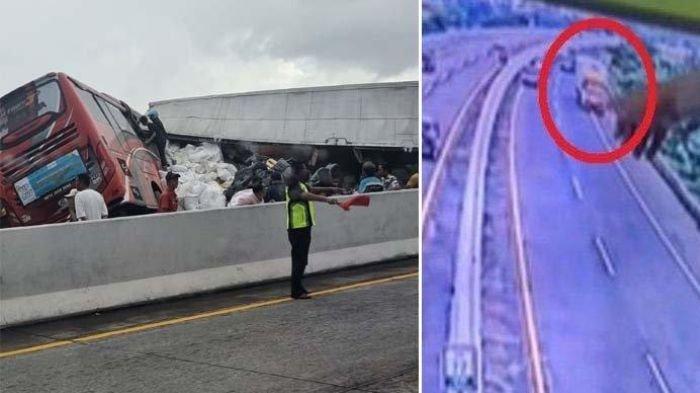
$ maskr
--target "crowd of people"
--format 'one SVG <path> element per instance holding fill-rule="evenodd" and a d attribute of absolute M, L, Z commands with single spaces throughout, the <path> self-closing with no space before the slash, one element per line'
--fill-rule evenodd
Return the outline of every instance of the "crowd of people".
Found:
<path fill-rule="evenodd" d="M 254 179 L 250 182 L 250 186 L 233 194 L 227 204 L 228 207 L 233 207 L 285 201 L 287 184 L 284 180 L 282 174 L 278 172 L 272 172 L 271 179 L 267 185 L 263 185 L 262 179 Z M 403 187 L 396 177 L 392 175 L 389 169 L 384 165 L 375 166 L 373 162 L 368 161 L 362 164 L 362 172 L 359 184 L 353 193 L 367 193 L 398 190 L 404 188 L 418 188 L 418 173 L 414 174 Z M 312 174 L 304 164 L 297 164 L 299 180 L 320 195 L 326 196 L 341 195 L 346 195 L 350 193 L 347 189 L 343 188 L 337 164 L 332 164 L 319 168 Z M 159 212 L 170 212 L 178 210 L 177 206 L 159 204 Z M 166 177 L 170 176 L 176 179 L 180 176 L 170 171 Z M 177 187 L 177 183 L 173 183 L 173 190 Z M 169 190 L 172 184 L 168 183 Z"/>
<path fill-rule="evenodd" d="M 338 195 L 346 195 L 356 193 L 369 193 L 414 188 L 418 188 L 418 173 L 413 174 L 404 185 L 391 172 L 390 168 L 382 164 L 376 165 L 370 161 L 363 162 L 359 184 L 352 190 L 343 187 L 337 164 L 332 164 L 319 168 L 312 174 L 304 164 L 295 164 L 298 169 L 296 175 L 301 182 L 318 194 L 327 197 Z M 71 216 L 71 221 L 98 220 L 108 217 L 107 209 L 102 195 L 90 188 L 90 177 L 86 174 L 81 174 L 76 178 L 74 188 L 66 196 Z M 286 201 L 288 184 L 280 172 L 271 172 L 269 181 L 263 183 L 262 179 L 254 178 L 246 188 L 233 193 L 227 203 L 226 207 L 234 207 Z M 173 212 L 184 209 L 184 198 L 178 195 L 177 191 L 181 175 L 172 171 L 168 171 L 165 176 L 166 190 L 159 196 L 157 213 Z"/>
<path fill-rule="evenodd" d="M 403 186 L 386 165 L 376 165 L 370 161 L 365 161 L 362 166 L 362 172 L 359 183 L 355 189 L 351 192 L 341 186 L 341 180 L 338 174 L 337 165 L 333 164 L 320 168 L 312 175 L 304 164 L 296 164 L 297 170 L 295 175 L 300 182 L 317 194 L 327 197 L 335 195 L 346 195 L 352 193 L 368 193 L 397 190 L 405 188 L 418 188 L 418 173 L 413 174 Z M 107 209 L 102 195 L 90 188 L 90 177 L 86 174 L 81 174 L 76 178 L 75 187 L 67 196 L 72 221 L 96 220 L 107 218 Z M 288 181 L 279 172 L 273 172 L 269 184 L 265 187 L 260 179 L 254 179 L 250 186 L 233 194 L 228 202 L 227 207 L 234 207 L 261 204 L 267 202 L 281 202 L 287 200 Z M 165 176 L 166 190 L 159 196 L 158 207 L 158 213 L 174 212 L 182 209 L 182 198 L 178 198 L 177 191 L 180 175 L 169 170 Z"/>
<path fill-rule="evenodd" d="M 339 195 L 362 194 L 398 190 L 404 188 L 418 188 L 418 173 L 412 174 L 404 185 L 391 173 L 391 169 L 385 164 L 376 165 L 370 161 L 366 161 L 362 164 L 359 182 L 351 191 L 341 175 L 339 164 L 330 164 L 316 169 L 313 174 L 304 163 L 282 161 L 287 165 L 284 170 L 265 169 L 264 175 L 269 178 L 264 181 L 253 172 L 252 180 L 246 183 L 247 187 L 238 190 L 232 194 L 226 206 L 232 207 L 256 205 L 268 202 L 286 202 L 287 228 L 291 252 L 292 267 L 291 280 L 291 297 L 295 299 L 310 299 L 309 291 L 303 286 L 302 281 L 307 264 L 311 237 L 311 229 L 316 220 L 313 202 L 322 202 L 337 206 L 341 202 L 332 196 Z M 156 111 L 149 111 L 147 115 L 139 117 L 138 122 L 150 131 L 150 135 L 142 136 L 145 145 L 155 143 L 164 169 L 168 169 L 165 175 L 166 188 L 158 197 L 158 213 L 169 213 L 183 209 L 183 198 L 179 197 L 177 192 L 181 175 L 170 169 L 172 163 L 167 156 L 167 133 Z M 86 172 L 76 176 L 74 187 L 66 196 L 72 221 L 90 221 L 106 219 L 110 215 L 104 199 L 100 193 L 90 188 L 91 178 Z"/>
<path fill-rule="evenodd" d="M 316 194 L 326 197 L 337 195 L 346 195 L 354 193 L 367 193 L 398 190 L 405 188 L 418 188 L 418 173 L 413 173 L 404 185 L 391 173 L 391 169 L 385 164 L 376 165 L 370 161 L 365 161 L 362 165 L 359 183 L 353 189 L 349 189 L 343 178 L 338 164 L 330 164 L 318 168 L 312 173 L 304 163 L 295 163 L 295 177 Z M 234 207 L 260 204 L 270 202 L 279 202 L 288 201 L 288 193 L 289 181 L 279 171 L 270 171 L 268 179 L 264 180 L 254 176 L 244 189 L 240 189 L 228 195 L 226 207 Z M 90 177 L 86 174 L 80 174 L 75 181 L 75 187 L 66 196 L 72 221 L 97 220 L 107 218 L 108 214 L 104 199 L 100 194 L 90 188 Z M 167 154 L 168 140 L 166 130 L 156 110 L 149 110 L 146 114 L 137 119 L 142 127 L 142 139 L 146 145 L 152 144 L 156 146 L 164 169 L 168 169 L 175 160 Z M 181 174 L 169 169 L 165 176 L 166 190 L 158 196 L 158 213 L 173 212 L 184 209 L 182 196 L 178 196 L 177 190 L 180 183 Z M 144 133 L 146 128 L 149 133 Z"/>

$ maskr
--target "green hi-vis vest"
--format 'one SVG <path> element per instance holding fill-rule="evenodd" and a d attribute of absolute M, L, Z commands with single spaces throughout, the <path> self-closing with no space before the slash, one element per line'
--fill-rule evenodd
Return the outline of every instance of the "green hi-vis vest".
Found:
<path fill-rule="evenodd" d="M 289 187 L 286 187 L 285 191 L 287 210 L 287 227 L 290 229 L 295 229 L 309 227 L 315 224 L 315 209 L 313 203 L 308 201 L 291 201 L 289 195 Z M 308 192 L 308 188 L 302 183 L 299 184 L 303 192 Z"/>

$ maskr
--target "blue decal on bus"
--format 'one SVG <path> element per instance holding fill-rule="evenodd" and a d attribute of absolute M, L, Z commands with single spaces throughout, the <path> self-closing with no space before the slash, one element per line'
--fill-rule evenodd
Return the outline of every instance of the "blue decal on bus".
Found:
<path fill-rule="evenodd" d="M 62 186 L 74 180 L 77 175 L 88 172 L 77 150 L 75 150 L 70 153 L 65 155 L 38 169 L 26 177 L 16 182 L 14 186 L 24 206 Z"/>

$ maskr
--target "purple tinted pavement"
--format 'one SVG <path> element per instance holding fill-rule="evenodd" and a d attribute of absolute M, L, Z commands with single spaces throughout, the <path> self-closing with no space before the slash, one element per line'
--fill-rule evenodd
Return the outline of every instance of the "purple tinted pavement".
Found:
<path fill-rule="evenodd" d="M 450 310 L 450 300 L 452 296 L 453 264 L 458 242 L 455 233 L 450 232 L 428 245 L 424 242 L 422 274 L 424 278 L 423 283 L 422 313 L 423 329 L 422 383 L 423 391 L 427 393 L 439 391 L 441 376 L 439 366 L 441 352 L 447 339 Z M 443 135 L 449 128 L 464 102 L 483 77 L 487 68 L 491 63 L 490 59 L 482 57 L 477 63 L 455 72 L 447 83 L 436 86 L 432 93 L 423 104 L 423 113 L 440 123 Z M 457 210 L 462 203 L 460 190 L 451 190 L 441 193 L 439 212 L 433 224 L 439 226 L 441 221 L 447 220 L 454 222 L 458 214 Z M 432 175 L 433 163 L 424 160 L 422 170 L 423 182 L 421 186 L 425 191 Z M 451 173 L 461 168 L 449 168 Z"/>
<path fill-rule="evenodd" d="M 700 295 L 665 244 L 614 165 L 591 165 L 578 162 L 562 154 L 543 129 L 534 90 L 527 90 L 521 100 L 516 127 L 518 171 L 526 250 L 531 270 L 535 304 L 545 365 L 554 392 L 660 392 L 647 354 L 654 360 L 670 389 L 676 392 L 696 392 L 700 386 L 700 312 Z M 695 273 L 700 266 L 700 234 L 664 182 L 647 163 L 628 158 L 622 166 L 681 260 Z M 580 146 L 592 150 L 604 150 L 592 119 L 575 104 L 573 76 L 562 76 L 552 96 L 558 123 L 570 140 Z"/>

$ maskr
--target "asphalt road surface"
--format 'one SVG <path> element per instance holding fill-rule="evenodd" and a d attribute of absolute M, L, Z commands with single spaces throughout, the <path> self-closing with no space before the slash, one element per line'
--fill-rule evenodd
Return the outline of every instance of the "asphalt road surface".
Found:
<path fill-rule="evenodd" d="M 516 84 L 520 87 L 506 95 L 509 106 L 501 109 L 508 119 L 500 116 L 492 142 L 487 171 L 482 290 L 482 327 L 485 376 L 484 392 L 532 392 L 532 359 L 540 364 L 548 392 L 700 392 L 700 289 L 700 229 L 649 161 L 628 157 L 615 164 L 593 165 L 578 162 L 558 149 L 544 129 L 536 99 L 536 90 Z M 442 196 L 433 213 L 434 227 L 423 240 L 423 391 L 440 392 L 440 353 L 447 338 L 456 248 L 468 242 L 456 238 L 460 224 L 440 228 L 440 219 L 449 223 L 461 217 L 453 199 L 461 195 Z M 560 128 L 569 140 L 587 151 L 606 151 L 619 143 L 611 140 L 612 118 L 594 118 L 576 104 L 574 75 L 563 73 L 556 66 L 551 81 L 550 105 Z M 456 85 L 436 85 L 424 104 L 424 111 L 441 121 L 442 130 L 448 129 L 464 94 L 457 86 L 460 76 L 474 83 L 481 67 L 478 62 L 452 75 Z M 509 171 L 509 137 L 514 136 L 515 171 Z M 423 162 L 424 186 L 430 182 L 433 167 Z M 520 218 L 519 236 L 515 236 L 514 205 Z M 527 345 L 533 336 L 538 347 L 534 350 Z M 529 333 L 529 318 L 535 333 Z"/>
<path fill-rule="evenodd" d="M 435 241 L 426 240 L 426 232 L 424 232 L 423 265 L 423 275 L 428 278 L 423 283 L 422 313 L 423 327 L 422 333 L 423 345 L 423 387 L 426 392 L 432 392 L 440 383 L 441 374 L 439 368 L 441 353 L 447 339 L 452 291 L 452 279 L 454 272 L 454 261 L 459 240 L 455 231 L 449 229 L 449 222 L 458 228 L 459 207 L 462 203 L 462 194 L 456 189 L 460 185 L 450 179 L 455 176 L 463 177 L 465 168 L 456 168 L 452 166 L 444 178 L 445 185 L 436 190 L 438 199 L 433 207 L 437 213 L 430 225 L 439 227 L 439 232 L 447 232 L 445 236 L 440 235 Z M 472 94 L 490 66 L 495 65 L 492 60 L 483 56 L 477 62 L 455 72 L 451 79 L 450 83 L 442 84 L 434 88 L 432 95 L 423 102 L 423 111 L 441 124 L 444 139 L 461 107 Z M 432 176 L 435 162 L 424 160 L 421 169 L 423 178 L 422 189 L 423 195 L 433 180 Z M 462 154 L 462 152 L 451 152 L 451 154 Z"/>
<path fill-rule="evenodd" d="M 515 125 L 517 174 L 525 244 L 544 366 L 551 392 L 700 392 L 700 293 L 696 283 L 700 275 L 700 231 L 668 187 L 647 161 L 625 158 L 617 165 L 592 165 L 578 162 L 562 153 L 545 132 L 538 109 L 535 90 L 525 88 L 516 108 Z M 557 122 L 567 138 L 581 148 L 592 151 L 609 150 L 600 138 L 610 129 L 606 118 L 597 123 L 576 104 L 574 75 L 560 73 L 553 83 L 551 100 Z"/>
<path fill-rule="evenodd" d="M 431 80 L 432 86 L 428 95 L 424 95 L 423 106 L 423 116 L 440 125 L 441 143 L 444 144 L 449 131 L 457 117 L 459 111 L 464 103 L 472 94 L 489 69 L 496 66 L 496 62 L 491 58 L 486 56 L 484 47 L 472 41 L 469 45 L 457 46 L 448 52 L 435 49 L 435 61 L 438 65 L 435 72 L 431 74 L 424 75 L 424 80 Z M 424 160 L 422 165 L 423 194 L 427 190 L 427 186 L 432 180 L 432 174 L 435 164 L 435 160 Z"/>
<path fill-rule="evenodd" d="M 100 314 L 2 330 L 0 338 L 0 389 L 3 393 L 38 392 L 67 393 L 100 392 L 418 392 L 418 301 L 417 260 L 413 259 L 311 277 L 306 280 L 307 287 L 314 292 L 324 291 L 311 300 L 287 301 L 288 283 L 278 283 L 113 311 Z M 182 317 L 191 315 L 199 316 L 189 320 Z M 13 353 L 26 348 L 28 353 Z M 163 325 L 158 321 L 172 321 Z M 95 336 L 106 331 L 106 336 Z"/>
<path fill-rule="evenodd" d="M 424 75 L 423 87 L 430 85 L 429 95 L 423 94 L 423 115 L 440 124 L 442 143 L 447 139 L 450 131 L 462 133 L 455 137 L 455 146 L 444 148 L 443 153 L 452 155 L 444 167 L 444 174 L 436 189 L 431 209 L 436 214 L 428 214 L 423 224 L 423 244 L 422 340 L 423 353 L 422 386 L 424 392 L 438 392 L 441 385 L 440 359 L 449 335 L 449 323 L 454 280 L 455 264 L 461 240 L 459 236 L 461 208 L 463 201 L 464 182 L 469 159 L 470 143 L 480 110 L 478 102 L 484 98 L 477 98 L 476 90 L 500 65 L 493 55 L 487 54 L 493 42 L 505 43 L 506 47 L 523 43 L 521 32 L 503 31 L 484 32 L 431 38 L 426 45 L 424 38 L 424 50 L 434 54 L 436 70 L 432 75 Z M 422 186 L 424 209 L 426 201 L 426 191 L 435 180 L 434 172 L 436 161 L 423 160 L 421 170 L 423 179 Z M 464 111 L 464 128 L 452 128 L 464 104 L 477 109 Z M 537 34 L 527 38 L 533 42 L 537 41 Z"/>

